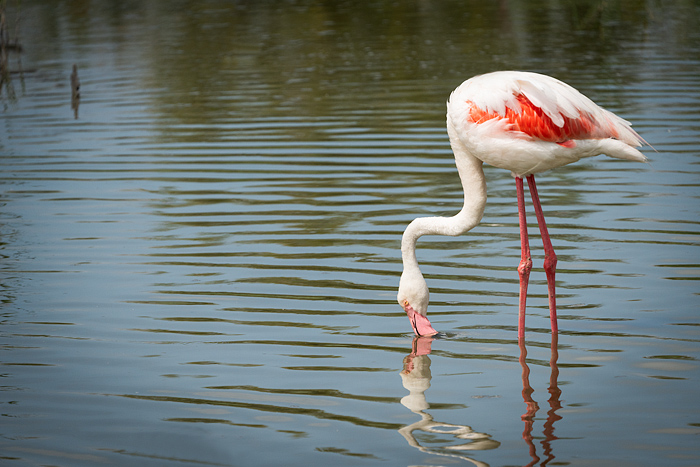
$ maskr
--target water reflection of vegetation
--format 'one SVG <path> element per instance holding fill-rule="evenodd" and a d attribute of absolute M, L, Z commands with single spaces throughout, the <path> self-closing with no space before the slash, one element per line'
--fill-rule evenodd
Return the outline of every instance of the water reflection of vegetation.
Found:
<path fill-rule="evenodd" d="M 10 52 L 21 53 L 22 47 L 18 40 L 19 14 L 15 14 L 13 33 L 11 37 L 10 30 L 10 21 L 7 14 L 8 0 L 2 0 L 0 3 L 0 95 L 5 94 L 11 99 L 15 99 L 15 92 L 10 77 L 11 73 L 9 60 Z"/>
<path fill-rule="evenodd" d="M 660 32 L 668 46 L 695 51 L 692 36 L 696 23 L 692 2 L 653 4 L 641 0 L 625 1 L 485 2 L 476 0 L 437 2 L 350 1 L 242 2 L 155 1 L 116 3 L 106 1 L 70 2 L 69 27 L 81 29 L 106 24 L 114 28 L 114 41 L 132 41 L 134 35 L 147 35 L 146 48 L 141 51 L 150 67 L 143 74 L 146 86 L 160 90 L 153 104 L 162 118 L 164 137 L 171 137 L 173 121 L 193 125 L 190 136 L 198 133 L 203 141 L 232 134 L 220 122 L 240 115 L 248 121 L 256 117 L 352 115 L 358 127 L 376 128 L 375 102 L 389 98 L 397 100 L 395 115 L 400 114 L 402 98 L 435 103 L 424 108 L 426 119 L 433 120 L 447 92 L 466 77 L 503 67 L 533 69 L 552 74 L 576 86 L 580 73 L 594 73 L 601 86 L 635 82 L 635 70 L 646 68 L 646 54 L 640 46 L 648 35 Z M 59 17 L 49 8 L 37 10 L 48 16 L 39 19 L 44 35 L 51 36 L 56 47 L 61 47 L 61 30 L 56 23 Z M 309 126 L 289 129 L 289 138 L 311 141 L 330 137 Z M 438 85 L 402 87 L 402 83 L 422 82 Z M 345 98 L 346 93 L 353 96 L 352 108 Z M 593 94 L 595 101 L 606 101 Z M 201 125 L 205 118 L 212 125 Z"/>
<path fill-rule="evenodd" d="M 379 1 L 369 2 L 317 2 L 303 1 L 281 7 L 273 2 L 238 3 L 231 7 L 223 3 L 204 6 L 183 3 L 186 9 L 158 3 L 150 17 L 171 25 L 167 30 L 157 30 L 148 53 L 152 58 L 151 85 L 164 88 L 158 99 L 158 107 L 163 110 L 164 127 L 175 121 L 200 124 L 203 114 L 209 116 L 220 137 L 231 133 L 216 123 L 236 116 L 278 118 L 292 115 L 325 116 L 341 113 L 352 116 L 356 127 L 377 128 L 376 101 L 396 99 L 395 116 L 401 115 L 401 98 L 435 103 L 424 108 L 426 120 L 438 120 L 446 92 L 465 77 L 503 66 L 543 70 L 576 84 L 576 76 L 590 64 L 598 75 L 597 82 L 619 85 L 636 79 L 614 70 L 619 59 L 645 66 L 644 54 L 626 45 L 640 42 L 661 16 L 665 21 L 687 23 L 682 14 L 666 11 L 658 17 L 646 2 L 430 2 L 424 3 Z M 329 135 L 312 127 L 288 129 L 289 138 L 308 141 L 328 139 Z M 573 33 L 582 38 L 566 48 L 559 46 Z M 435 85 L 401 87 L 401 83 L 422 82 Z M 353 95 L 353 108 L 346 107 L 345 93 Z M 210 141 L 214 135 L 209 127 L 201 136 Z M 241 100 L 242 95 L 258 95 L 253 102 Z M 203 35 L 200 24 L 213 24 Z M 200 56 L 196 63 L 189 62 L 191 56 Z M 393 88 L 385 86 L 389 79 Z"/>

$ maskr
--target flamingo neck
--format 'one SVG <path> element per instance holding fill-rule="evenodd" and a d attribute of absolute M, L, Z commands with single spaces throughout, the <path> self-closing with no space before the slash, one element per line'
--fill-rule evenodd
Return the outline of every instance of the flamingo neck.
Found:
<path fill-rule="evenodd" d="M 416 256 L 416 242 L 422 235 L 445 235 L 454 236 L 462 234 L 470 230 L 480 222 L 483 214 L 486 202 L 486 185 L 483 171 L 482 162 L 468 153 L 461 142 L 450 134 L 456 164 L 464 192 L 464 207 L 453 217 L 428 217 L 414 219 L 406 229 L 403 235 L 401 248 L 404 271 L 420 271 Z"/>

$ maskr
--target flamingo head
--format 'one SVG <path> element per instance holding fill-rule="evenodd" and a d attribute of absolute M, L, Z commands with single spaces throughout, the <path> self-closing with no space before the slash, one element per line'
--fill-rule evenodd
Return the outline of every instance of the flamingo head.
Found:
<path fill-rule="evenodd" d="M 404 270 L 400 280 L 399 289 L 397 299 L 399 303 L 407 314 L 414 332 L 418 336 L 431 336 L 439 333 L 431 325 L 426 315 L 429 301 L 429 291 L 426 283 L 420 271 L 413 272 Z"/>

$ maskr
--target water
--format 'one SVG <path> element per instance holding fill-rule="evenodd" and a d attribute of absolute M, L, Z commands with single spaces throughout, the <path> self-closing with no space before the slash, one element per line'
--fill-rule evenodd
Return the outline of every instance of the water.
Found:
<path fill-rule="evenodd" d="M 698 287 L 699 270 L 700 36 L 698 4 L 526 2 L 393 3 L 233 2 L 96 2 L 22 2 L 18 22 L 15 2 L 9 2 L 10 33 L 18 33 L 24 52 L 9 54 L 10 81 L 3 84 L 0 119 L 2 378 L 0 458 L 5 465 L 545 465 L 700 466 Z M 597 157 L 537 177 L 559 263 L 557 279 L 560 323 L 558 342 L 551 341 L 541 247 L 529 206 L 534 264 L 531 280 L 525 346 L 519 346 L 516 335 L 519 246 L 514 184 L 507 172 L 487 167 L 489 200 L 482 224 L 462 238 L 425 237 L 419 243 L 419 258 L 431 289 L 430 316 L 441 338 L 416 342 L 395 297 L 400 271 L 400 234 L 414 216 L 454 214 L 461 206 L 461 190 L 444 128 L 444 103 L 452 89 L 469 76 L 497 69 L 528 69 L 560 77 L 632 123 L 650 144 L 648 165 Z M 77 113 L 71 108 L 70 72 L 76 63 L 82 88 Z"/>

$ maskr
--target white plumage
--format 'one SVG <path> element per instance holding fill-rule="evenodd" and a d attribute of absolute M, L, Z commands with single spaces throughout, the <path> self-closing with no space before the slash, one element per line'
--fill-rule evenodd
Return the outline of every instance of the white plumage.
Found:
<path fill-rule="evenodd" d="M 582 158 L 605 154 L 613 157 L 644 162 L 647 158 L 635 148 L 644 142 L 627 121 L 602 108 L 572 87 L 552 77 L 528 72 L 503 71 L 478 76 L 468 80 L 454 90 L 447 104 L 447 126 L 454 129 L 454 137 L 450 134 L 452 143 L 461 142 L 470 154 L 491 165 L 509 170 L 515 175 L 522 177 L 572 163 Z M 513 123 L 506 116 L 507 109 L 516 114 L 523 113 L 522 96 L 551 119 L 551 124 L 559 128 L 565 128 L 565 118 L 576 121 L 584 117 L 591 127 L 585 138 L 571 138 L 568 146 L 539 138 L 513 128 Z M 487 114 L 496 114 L 503 118 L 493 118 L 479 124 L 469 119 L 470 111 L 475 107 Z M 545 128 L 550 122 L 539 121 Z"/>

